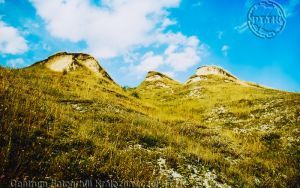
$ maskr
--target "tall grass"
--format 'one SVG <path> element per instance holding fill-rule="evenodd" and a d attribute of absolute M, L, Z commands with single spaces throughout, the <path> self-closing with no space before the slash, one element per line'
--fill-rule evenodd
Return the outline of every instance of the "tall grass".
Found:
<path fill-rule="evenodd" d="M 181 85 L 170 81 L 172 92 L 168 92 L 171 88 L 148 89 L 145 83 L 135 89 L 125 90 L 104 78 L 89 74 L 85 68 L 65 74 L 52 72 L 38 66 L 22 70 L 0 70 L 0 175 L 6 181 L 17 178 L 22 179 L 28 176 L 32 178 L 76 179 L 93 178 L 148 182 L 161 179 L 158 158 L 165 158 L 168 166 L 184 174 L 188 173 L 187 165 L 193 165 L 202 168 L 213 170 L 218 174 L 218 181 L 237 187 L 296 187 L 299 183 L 299 141 L 298 136 L 300 95 L 267 89 L 260 87 L 239 85 L 235 83 L 228 83 L 216 76 L 204 81 L 190 85 Z M 194 98 L 187 95 L 196 87 L 201 88 L 199 96 Z"/>

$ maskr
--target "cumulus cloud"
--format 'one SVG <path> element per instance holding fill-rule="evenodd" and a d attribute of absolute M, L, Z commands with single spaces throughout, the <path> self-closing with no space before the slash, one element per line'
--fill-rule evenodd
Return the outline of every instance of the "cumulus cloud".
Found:
<path fill-rule="evenodd" d="M 152 52 L 147 52 L 142 58 L 142 60 L 140 64 L 134 68 L 138 72 L 147 72 L 152 70 L 156 70 L 158 67 L 164 63 L 163 57 L 159 55 L 154 55 L 154 53 Z"/>
<path fill-rule="evenodd" d="M 165 44 L 165 48 L 162 52 L 158 53 L 151 52 L 147 54 L 141 58 L 142 60 L 140 64 L 136 66 L 131 67 L 131 69 L 142 74 L 148 71 L 155 70 L 162 66 L 166 66 L 170 67 L 172 71 L 166 71 L 168 72 L 172 72 L 173 76 L 177 72 L 182 72 L 187 70 L 202 61 L 202 57 L 206 56 L 206 48 L 204 44 L 200 44 L 200 42 L 197 37 L 192 36 L 188 37 L 180 33 L 167 33 L 156 37 L 160 44 Z"/>
<path fill-rule="evenodd" d="M 180 32 L 176 33 L 166 30 L 171 25 L 176 24 L 176 20 L 170 18 L 169 8 L 177 8 L 180 4 L 180 0 L 161 0 L 157 1 L 151 0 L 103 0 L 97 5 L 87 0 L 30 0 L 36 9 L 39 16 L 43 18 L 47 29 L 52 36 L 74 42 L 84 41 L 87 45 L 87 52 L 99 58 L 104 58 L 109 59 L 117 57 L 123 57 L 124 61 L 130 64 L 130 68 L 141 73 L 147 71 L 156 69 L 163 65 L 167 65 L 173 69 L 172 71 L 184 71 L 201 61 L 201 57 L 204 46 L 201 45 L 199 39 L 194 36 L 186 36 Z M 145 55 L 140 54 L 140 49 L 148 49 L 150 52 Z M 138 65 L 133 63 L 139 62 Z"/>
<path fill-rule="evenodd" d="M 30 0 L 36 8 L 38 13 L 45 21 L 47 29 L 53 36 L 64 39 L 67 39 L 73 42 L 84 41 L 87 43 L 88 51 L 97 57 L 106 58 L 112 58 L 124 53 L 129 49 L 136 47 L 143 46 L 153 43 L 153 35 L 159 32 L 169 25 L 175 23 L 167 17 L 168 15 L 166 9 L 179 6 L 179 0 L 162 0 L 158 1 L 148 0 L 103 0 L 100 5 L 93 5 L 90 1 L 84 0 Z"/>
<path fill-rule="evenodd" d="M 165 62 L 169 65 L 176 71 L 184 71 L 200 62 L 201 58 L 199 46 L 199 40 L 195 37 L 186 37 L 181 34 L 177 34 L 177 36 L 179 35 L 180 37 L 175 37 L 173 36 L 175 40 L 173 42 L 171 38 L 171 40 L 168 47 L 165 51 L 164 56 L 165 54 Z M 181 39 L 180 41 L 176 41 L 178 38 L 182 38 Z"/>
<path fill-rule="evenodd" d="M 22 37 L 17 29 L 11 26 L 8 26 L 7 24 L 0 20 L 0 53 L 5 54 L 13 54 L 11 55 L 17 54 L 21 54 L 27 51 L 28 49 L 27 41 Z"/>

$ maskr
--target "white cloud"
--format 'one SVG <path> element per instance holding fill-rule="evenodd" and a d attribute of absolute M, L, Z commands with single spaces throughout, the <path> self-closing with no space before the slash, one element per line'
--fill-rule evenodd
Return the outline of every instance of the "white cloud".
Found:
<path fill-rule="evenodd" d="M 142 57 L 142 61 L 139 65 L 135 67 L 135 70 L 140 73 L 149 72 L 147 71 L 155 70 L 161 65 L 164 63 L 163 58 L 161 55 L 154 55 L 154 53 L 152 52 L 148 52 Z"/>
<path fill-rule="evenodd" d="M 37 10 L 38 15 L 44 19 L 47 29 L 52 36 L 74 42 L 84 41 L 87 45 L 86 52 L 98 58 L 107 59 L 118 57 L 122 57 L 125 63 L 128 63 L 128 70 L 132 71 L 140 75 L 148 71 L 158 69 L 162 66 L 169 66 L 171 72 L 185 71 L 189 68 L 201 62 L 202 58 L 205 53 L 205 46 L 201 44 L 198 38 L 194 36 L 186 36 L 180 32 L 175 33 L 167 30 L 168 26 L 176 24 L 176 20 L 170 18 L 169 8 L 175 8 L 179 6 L 181 0 L 102 0 L 100 5 L 95 5 L 87 0 L 30 0 Z M 145 55 L 141 55 L 146 49 L 150 52 Z"/>
<path fill-rule="evenodd" d="M 0 20 L 0 52 L 3 54 L 21 54 L 27 51 L 28 50 L 27 41 L 22 37 L 17 29 L 11 26 L 8 26 L 7 24 Z"/>
<path fill-rule="evenodd" d="M 7 65 L 10 67 L 14 68 L 18 68 L 22 67 L 25 63 L 23 59 L 22 58 L 18 58 L 16 59 L 12 59 L 7 61 Z"/>
<path fill-rule="evenodd" d="M 131 63 L 131 64 L 138 61 L 141 55 L 141 54 L 137 52 L 131 52 L 133 51 L 126 53 L 123 55 L 123 61 L 126 63 Z"/>
<path fill-rule="evenodd" d="M 197 48 L 193 46 L 186 46 L 182 47 L 173 45 L 171 45 L 166 49 L 165 53 L 166 59 L 166 63 L 172 67 L 175 71 L 185 71 L 189 68 L 195 65 L 201 61 L 199 54 L 198 56 Z"/>
<path fill-rule="evenodd" d="M 191 67 L 201 62 L 202 58 L 203 57 L 204 57 L 206 53 L 206 49 L 204 45 L 200 45 L 200 42 L 198 38 L 194 36 L 188 37 L 184 35 L 181 33 L 167 33 L 169 34 L 165 34 L 160 37 L 160 42 L 168 44 L 168 46 L 164 52 L 164 57 L 166 64 L 167 64 L 172 67 L 174 71 L 185 71 Z"/>
<path fill-rule="evenodd" d="M 221 51 L 222 51 L 224 56 L 228 56 L 228 52 L 230 48 L 228 45 L 223 45 L 221 49 Z"/>
<path fill-rule="evenodd" d="M 154 42 L 154 35 L 162 30 L 166 27 L 174 22 L 167 17 L 168 15 L 167 9 L 179 6 L 180 0 L 162 0 L 158 1 L 148 0 L 108 0 L 102 1 L 101 6 L 92 5 L 90 1 L 84 0 L 30 0 L 36 8 L 38 14 L 45 20 L 46 26 L 51 35 L 63 39 L 69 40 L 73 42 L 84 41 L 87 43 L 88 51 L 97 57 L 106 58 L 113 58 L 125 53 L 128 49 L 148 45 Z"/>
<path fill-rule="evenodd" d="M 182 72 L 187 70 L 193 66 L 201 62 L 203 57 L 207 54 L 205 45 L 200 45 L 200 41 L 194 36 L 190 37 L 186 37 L 181 33 L 167 33 L 157 36 L 157 41 L 158 40 L 160 44 L 164 44 L 166 46 L 162 53 L 158 53 L 150 52 L 141 58 L 142 60 L 139 65 L 131 66 L 131 69 L 138 73 L 143 74 L 148 71 L 155 70 L 163 66 L 167 66 L 171 68 L 171 71 L 166 72 Z"/>

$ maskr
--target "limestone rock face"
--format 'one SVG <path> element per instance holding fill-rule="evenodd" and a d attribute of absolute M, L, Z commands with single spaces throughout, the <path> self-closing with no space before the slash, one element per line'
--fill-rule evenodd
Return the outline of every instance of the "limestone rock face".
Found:
<path fill-rule="evenodd" d="M 148 88 L 172 88 L 174 86 L 178 85 L 179 83 L 171 78 L 161 73 L 153 71 L 149 71 L 144 81 L 141 85 L 143 85 L 147 87 Z"/>
<path fill-rule="evenodd" d="M 161 81 L 165 82 L 163 81 L 174 81 L 173 79 L 169 77 L 162 73 L 154 71 L 149 71 L 145 79 L 145 82 L 150 82 Z"/>
<path fill-rule="evenodd" d="M 97 60 L 93 57 L 87 54 L 81 53 L 72 53 L 62 52 L 53 55 L 47 58 L 47 59 L 37 63 L 35 64 L 41 64 L 45 66 L 47 68 L 53 71 L 58 72 L 62 72 L 66 71 L 67 72 L 74 71 L 81 67 L 85 67 L 92 72 L 97 76 L 113 81 L 106 71 L 102 68 Z"/>
<path fill-rule="evenodd" d="M 203 66 L 199 68 L 198 68 L 195 75 L 191 76 L 187 81 L 186 83 L 189 84 L 198 82 L 206 79 L 206 76 L 211 75 L 215 75 L 220 76 L 226 78 L 230 80 L 238 80 L 237 78 L 227 71 L 219 67 L 215 66 Z"/>
<path fill-rule="evenodd" d="M 215 66 L 203 66 L 199 68 L 198 68 L 196 72 L 196 75 L 200 76 L 207 75 L 217 75 L 221 76 L 228 77 L 232 78 L 237 79 L 236 77 L 231 74 L 227 71 L 219 67 Z"/>
<path fill-rule="evenodd" d="M 156 81 L 166 81 L 166 80 L 170 81 L 174 81 L 173 79 L 161 73 L 153 71 L 149 71 L 146 77 L 145 81 L 149 82 Z"/>
<path fill-rule="evenodd" d="M 53 56 L 52 56 L 48 58 L 47 62 L 45 64 L 46 67 L 53 71 L 60 72 L 66 71 L 68 72 L 74 70 L 76 70 L 79 65 L 74 61 L 73 60 L 73 55 L 65 54 L 58 54 Z"/>
<path fill-rule="evenodd" d="M 49 57 L 45 62 L 45 66 L 51 70 L 58 72 L 60 72 L 67 71 L 67 72 L 75 70 L 80 66 L 84 66 L 93 72 L 97 74 L 98 74 L 103 70 L 96 59 L 89 55 L 80 53 L 70 53 L 62 52 Z"/>

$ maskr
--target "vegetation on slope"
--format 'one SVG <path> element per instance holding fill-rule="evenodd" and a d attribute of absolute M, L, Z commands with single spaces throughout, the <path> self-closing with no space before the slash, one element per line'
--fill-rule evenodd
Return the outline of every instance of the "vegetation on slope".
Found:
<path fill-rule="evenodd" d="M 184 186 L 243 187 L 295 187 L 299 185 L 299 170 L 300 148 L 299 144 L 300 102 L 300 94 L 290 93 L 253 86 L 246 86 L 209 74 L 203 81 L 185 85 L 171 81 L 164 84 L 170 87 L 147 88 L 148 84 L 153 87 L 153 82 L 145 82 L 136 89 L 123 89 L 107 79 L 95 76 L 93 72 L 84 67 L 67 73 L 53 72 L 38 64 L 29 68 L 21 70 L 0 69 L 0 174 L 3 185 L 13 179 L 50 179 L 63 180 L 95 178 L 105 180 L 133 181 L 137 182 L 162 181 L 180 181 Z"/>

